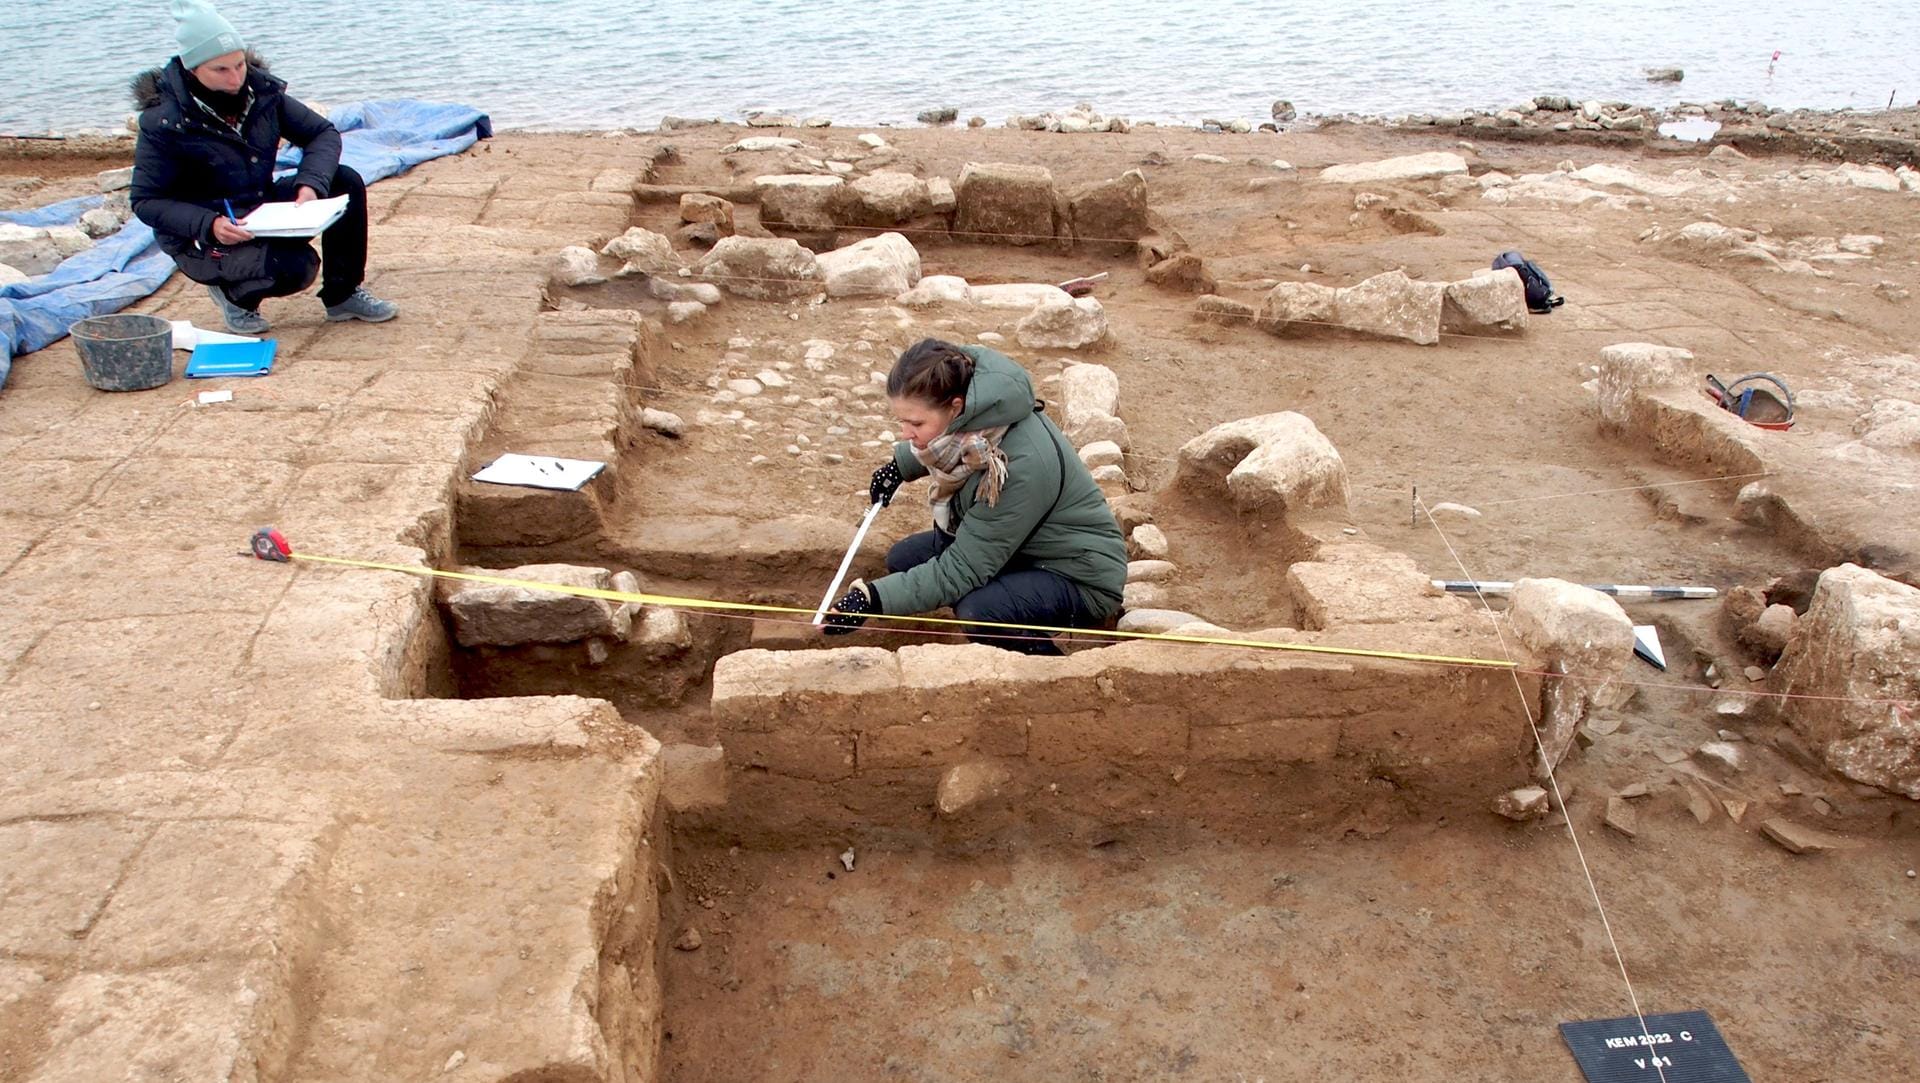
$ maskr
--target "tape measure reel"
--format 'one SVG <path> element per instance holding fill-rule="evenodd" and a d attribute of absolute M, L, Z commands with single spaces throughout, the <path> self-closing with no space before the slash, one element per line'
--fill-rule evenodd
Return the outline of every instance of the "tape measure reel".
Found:
<path fill-rule="evenodd" d="M 262 527 L 255 531 L 250 542 L 252 555 L 261 560 L 286 563 L 290 562 L 292 550 L 284 536 L 274 527 Z"/>

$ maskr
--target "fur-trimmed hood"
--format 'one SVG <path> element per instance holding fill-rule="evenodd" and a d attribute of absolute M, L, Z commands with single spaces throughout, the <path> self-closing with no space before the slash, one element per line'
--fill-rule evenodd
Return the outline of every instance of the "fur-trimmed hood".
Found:
<path fill-rule="evenodd" d="M 164 65 L 152 68 L 139 74 L 130 82 L 129 89 L 136 109 L 143 111 L 161 104 L 166 92 L 166 79 L 169 69 L 178 64 L 177 56 Z M 249 48 L 245 54 L 249 69 L 249 81 L 256 75 L 270 75 L 270 65 L 260 54 Z"/>

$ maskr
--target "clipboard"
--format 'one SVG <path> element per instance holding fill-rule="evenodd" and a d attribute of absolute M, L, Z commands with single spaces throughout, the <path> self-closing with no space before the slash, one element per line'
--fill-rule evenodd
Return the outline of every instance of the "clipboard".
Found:
<path fill-rule="evenodd" d="M 266 339 L 257 341 L 225 343 L 205 342 L 195 346 L 183 374 L 189 378 L 261 376 L 270 373 L 277 350 L 277 339 Z"/>

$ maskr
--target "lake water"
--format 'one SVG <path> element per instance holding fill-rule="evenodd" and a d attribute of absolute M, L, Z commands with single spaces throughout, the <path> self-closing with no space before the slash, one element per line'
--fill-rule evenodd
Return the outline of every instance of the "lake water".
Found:
<path fill-rule="evenodd" d="M 1231 3 L 1153 0 L 1042 4 L 909 2 L 541 0 L 229 0 L 221 9 L 302 98 L 330 103 L 374 96 L 461 101 L 490 112 L 500 128 L 652 127 L 665 114 L 737 118 L 750 109 L 828 116 L 843 125 L 910 121 L 922 109 L 949 104 L 998 124 L 1008 115 L 1091 102 L 1100 112 L 1188 124 L 1204 116 L 1265 120 L 1274 99 L 1290 99 L 1303 114 L 1432 112 L 1505 105 L 1541 92 L 1658 104 L 1733 98 L 1787 107 L 1874 108 L 1920 100 L 1920 17 L 1912 0 L 1771 0 L 1686 4 L 1662 0 L 1466 0 Z M 119 125 L 128 111 L 126 80 L 175 51 L 165 0 L 0 0 L 0 134 Z M 1649 84 L 1642 70 L 1677 65 L 1687 73 L 1680 85 Z"/>

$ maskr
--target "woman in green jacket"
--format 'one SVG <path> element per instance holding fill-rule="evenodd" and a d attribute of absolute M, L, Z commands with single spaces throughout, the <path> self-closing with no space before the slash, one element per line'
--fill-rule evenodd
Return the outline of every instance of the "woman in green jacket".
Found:
<path fill-rule="evenodd" d="M 873 614 L 917 614 L 948 605 L 962 621 L 981 622 L 967 628 L 968 639 L 1030 654 L 1060 654 L 1048 633 L 996 627 L 1000 624 L 1077 628 L 1098 626 L 1119 610 L 1126 571 L 1126 547 L 1110 507 L 1072 446 L 1043 412 L 1024 368 L 993 350 L 926 339 L 904 351 L 889 374 L 887 391 L 904 439 L 895 445 L 892 460 L 873 472 L 869 498 L 886 506 L 902 483 L 927 476 L 935 529 L 908 537 L 891 548 L 886 561 L 889 574 L 870 583 L 857 580 L 826 619 L 829 634 L 848 634 Z"/>

